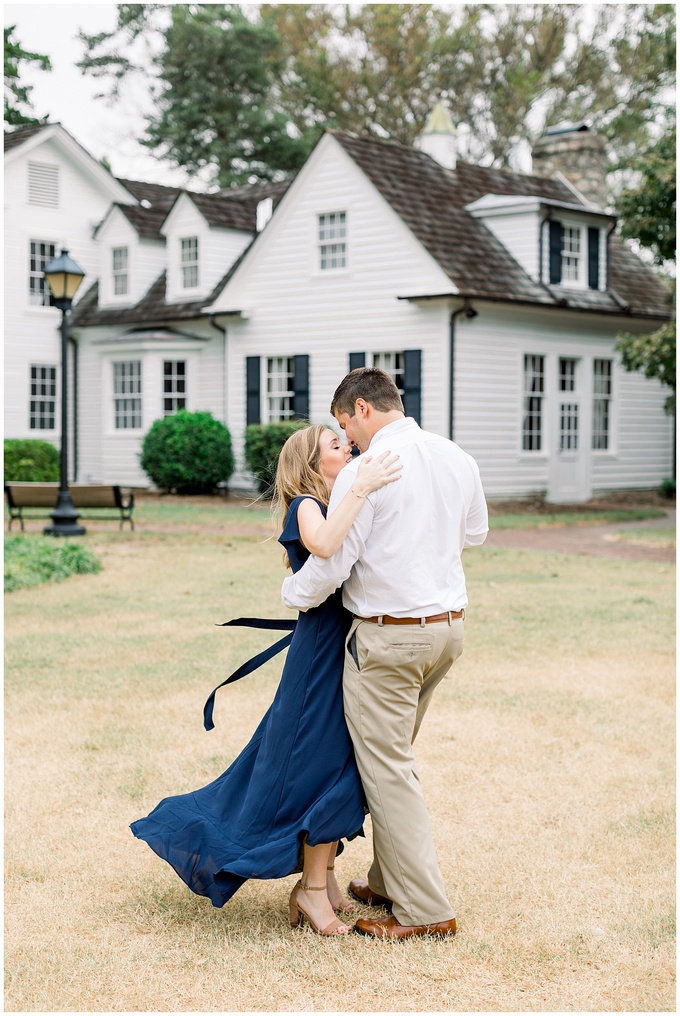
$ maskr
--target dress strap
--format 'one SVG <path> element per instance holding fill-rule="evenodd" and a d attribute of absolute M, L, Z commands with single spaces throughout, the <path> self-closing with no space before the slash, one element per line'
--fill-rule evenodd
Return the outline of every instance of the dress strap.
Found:
<path fill-rule="evenodd" d="M 285 637 L 241 665 L 225 680 L 218 685 L 210 694 L 204 706 L 204 726 L 206 730 L 214 729 L 213 714 L 215 695 L 220 688 L 241 678 L 254 671 L 290 645 L 297 622 L 295 620 L 248 618 L 236 618 L 217 626 L 239 626 L 271 630 L 281 630 L 289 632 Z"/>

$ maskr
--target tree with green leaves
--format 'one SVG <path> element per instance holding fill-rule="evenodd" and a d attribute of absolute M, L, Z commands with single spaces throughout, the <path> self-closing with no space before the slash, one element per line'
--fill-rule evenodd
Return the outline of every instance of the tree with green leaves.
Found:
<path fill-rule="evenodd" d="M 652 254 L 655 263 L 669 270 L 675 262 L 676 240 L 676 129 L 674 122 L 656 143 L 643 153 L 636 163 L 640 178 L 637 187 L 626 190 L 621 196 L 619 208 L 622 219 L 622 236 L 635 240 Z M 641 371 L 648 377 L 658 379 L 672 391 L 665 403 L 666 413 L 676 415 L 676 321 L 670 321 L 654 332 L 639 336 L 624 332 L 617 337 L 617 349 L 621 354 L 623 366 L 629 371 Z M 669 290 L 669 304 L 673 301 Z"/>
<path fill-rule="evenodd" d="M 336 128 L 412 144 L 437 100 L 443 98 L 467 139 L 469 159 L 482 165 L 510 166 L 517 146 L 530 146 L 546 127 L 560 120 L 587 120 L 609 140 L 614 165 L 626 168 L 633 154 L 642 148 L 673 88 L 675 61 L 674 6 L 669 4 L 466 4 L 453 7 L 428 4 L 228 4 L 120 5 L 116 32 L 83 38 L 86 50 L 79 67 L 106 80 L 111 96 L 135 73 L 145 73 L 154 105 L 143 142 L 160 155 L 192 171 L 212 169 L 214 180 L 224 186 L 274 177 L 297 168 L 324 128 Z M 130 53 L 144 39 L 148 48 L 135 64 Z"/>
<path fill-rule="evenodd" d="M 14 36 L 16 26 L 4 27 L 4 115 L 5 125 L 14 126 L 33 124 L 44 122 L 32 116 L 30 94 L 32 90 L 31 86 L 21 84 L 20 79 L 22 65 L 37 64 L 40 69 L 46 71 L 51 70 L 51 64 L 48 56 L 25 50 Z"/>

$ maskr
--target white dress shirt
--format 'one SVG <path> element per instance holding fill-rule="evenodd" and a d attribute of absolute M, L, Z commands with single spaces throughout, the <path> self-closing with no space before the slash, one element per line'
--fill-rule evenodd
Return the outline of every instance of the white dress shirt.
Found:
<path fill-rule="evenodd" d="M 343 582 L 343 603 L 350 612 L 362 616 L 388 615 L 400 617 L 421 617 L 466 607 L 467 597 L 461 555 L 463 547 L 483 544 L 488 530 L 487 507 L 476 462 L 455 443 L 421 429 L 412 418 L 403 418 L 380 429 L 372 439 L 367 454 L 375 456 L 387 450 L 400 456 L 401 478 L 368 495 L 341 548 L 329 560 L 311 556 L 300 571 L 283 581 L 282 598 L 285 605 L 303 611 L 320 604 Z M 334 484 L 329 506 L 329 515 L 343 498 L 356 478 L 359 456 L 343 467 Z"/>

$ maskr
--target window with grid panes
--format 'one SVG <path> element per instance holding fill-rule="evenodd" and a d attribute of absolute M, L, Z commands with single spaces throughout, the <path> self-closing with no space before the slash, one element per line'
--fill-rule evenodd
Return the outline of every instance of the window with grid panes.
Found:
<path fill-rule="evenodd" d="M 113 289 L 115 295 L 126 295 L 128 292 L 128 247 L 114 247 L 112 251 Z"/>
<path fill-rule="evenodd" d="M 581 244 L 581 227 L 567 227 L 563 230 L 562 271 L 562 282 L 579 282 L 581 273 L 581 257 L 582 253 Z"/>
<path fill-rule="evenodd" d="M 391 377 L 399 391 L 399 394 L 403 396 L 404 392 L 404 357 L 403 352 L 382 352 L 371 354 L 372 360 L 372 366 L 383 370 Z"/>
<path fill-rule="evenodd" d="M 29 301 L 31 305 L 44 306 L 50 306 L 50 295 L 49 286 L 44 277 L 45 266 L 56 257 L 56 244 L 48 241 L 38 240 L 30 240 L 29 276 Z"/>
<path fill-rule="evenodd" d="M 55 430 L 56 403 L 56 375 L 57 369 L 55 365 L 40 365 L 32 364 L 30 370 L 30 430 Z"/>
<path fill-rule="evenodd" d="M 180 261 L 182 285 L 183 289 L 195 288 L 199 285 L 198 245 L 198 236 L 180 239 Z"/>
<path fill-rule="evenodd" d="M 320 269 L 324 271 L 346 268 L 346 212 L 332 212 L 318 215 Z"/>
<path fill-rule="evenodd" d="M 593 421 L 592 444 L 593 450 L 608 450 L 610 446 L 611 422 L 612 376 L 612 361 L 608 359 L 595 359 L 593 363 Z"/>
<path fill-rule="evenodd" d="M 560 451 L 574 451 L 578 449 L 579 406 L 577 402 L 560 402 Z M 558 388 L 561 393 L 576 393 L 576 380 L 577 360 L 572 358 L 559 358 L 558 367 Z"/>
<path fill-rule="evenodd" d="M 522 446 L 524 451 L 542 451 L 543 429 L 543 404 L 545 389 L 545 357 L 540 355 L 524 355 Z"/>
<path fill-rule="evenodd" d="M 142 425 L 141 376 L 141 361 L 127 361 L 113 363 L 114 397 L 114 423 L 115 429 L 139 429 Z"/>
<path fill-rule="evenodd" d="M 267 359 L 267 374 L 266 381 L 267 403 L 267 418 L 269 422 L 276 422 L 291 419 L 294 414 L 294 359 L 290 357 L 275 357 Z"/>
<path fill-rule="evenodd" d="M 163 412 L 164 416 L 172 415 L 178 410 L 186 408 L 186 361 L 166 360 L 163 365 Z"/>

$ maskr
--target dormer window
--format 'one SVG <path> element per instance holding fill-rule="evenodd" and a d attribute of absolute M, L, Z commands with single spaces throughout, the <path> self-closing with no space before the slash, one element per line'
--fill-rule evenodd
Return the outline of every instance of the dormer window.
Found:
<path fill-rule="evenodd" d="M 113 247 L 112 253 L 113 292 L 115 296 L 127 295 L 128 291 L 128 247 Z"/>
<path fill-rule="evenodd" d="M 180 239 L 180 260 L 182 287 L 184 289 L 193 289 L 198 287 L 199 281 L 198 248 L 198 237 L 190 237 Z"/>
<path fill-rule="evenodd" d="M 322 271 L 330 271 L 346 268 L 346 213 L 343 211 L 320 214 L 318 218 L 319 252 L 319 266 Z"/>
<path fill-rule="evenodd" d="M 562 283 L 572 282 L 579 283 L 581 273 L 581 229 L 576 227 L 564 227 L 563 232 L 563 241 L 561 262 L 562 272 Z"/>

